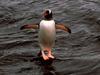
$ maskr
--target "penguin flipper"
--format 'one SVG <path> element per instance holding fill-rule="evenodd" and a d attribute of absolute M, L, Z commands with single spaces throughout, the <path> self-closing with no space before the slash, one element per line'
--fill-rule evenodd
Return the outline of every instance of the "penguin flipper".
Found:
<path fill-rule="evenodd" d="M 60 29 L 68 32 L 71 33 L 71 29 L 63 24 L 56 24 L 56 29 Z"/>
<path fill-rule="evenodd" d="M 25 25 L 20 28 L 21 30 L 26 29 L 39 29 L 39 25 L 37 24 L 29 24 Z"/>

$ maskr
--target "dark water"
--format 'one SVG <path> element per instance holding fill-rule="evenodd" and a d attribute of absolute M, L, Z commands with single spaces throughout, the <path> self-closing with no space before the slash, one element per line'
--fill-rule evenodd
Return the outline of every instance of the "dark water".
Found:
<path fill-rule="evenodd" d="M 100 75 L 100 0 L 0 0 L 0 75 Z M 20 27 L 25 24 L 34 23 L 38 23 L 41 19 L 41 15 L 42 11 L 47 8 L 49 8 L 53 10 L 54 14 L 54 18 L 57 22 L 66 24 L 66 26 L 68 26 L 72 29 L 72 34 L 69 35 L 68 33 L 61 31 L 57 30 L 57 36 L 56 45 L 53 50 L 53 52 L 56 58 L 51 65 L 43 65 L 38 61 L 34 61 L 32 62 L 29 60 L 36 56 L 38 52 L 40 49 L 38 43 L 38 33 L 37 35 L 38 30 L 29 31 L 25 30 L 20 31 Z"/>

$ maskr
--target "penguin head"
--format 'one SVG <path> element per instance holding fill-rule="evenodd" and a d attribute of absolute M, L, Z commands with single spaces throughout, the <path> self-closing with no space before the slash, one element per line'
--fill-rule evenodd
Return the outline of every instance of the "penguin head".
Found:
<path fill-rule="evenodd" d="M 45 19 L 47 20 L 51 20 L 52 18 L 52 11 L 50 9 L 46 9 L 43 14 Z"/>

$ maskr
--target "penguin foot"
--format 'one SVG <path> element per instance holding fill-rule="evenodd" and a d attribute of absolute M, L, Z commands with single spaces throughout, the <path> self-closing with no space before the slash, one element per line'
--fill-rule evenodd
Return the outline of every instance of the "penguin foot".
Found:
<path fill-rule="evenodd" d="M 49 57 L 45 55 L 46 56 L 43 56 L 44 61 L 45 60 L 49 60 Z"/>
<path fill-rule="evenodd" d="M 48 57 L 53 59 L 56 58 L 52 55 L 48 55 Z"/>

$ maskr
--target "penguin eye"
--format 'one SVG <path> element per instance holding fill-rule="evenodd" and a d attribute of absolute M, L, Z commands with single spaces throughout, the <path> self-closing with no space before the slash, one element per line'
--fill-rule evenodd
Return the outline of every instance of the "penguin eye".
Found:
<path fill-rule="evenodd" d="M 48 10 L 45 12 L 48 14 L 50 14 Z"/>

